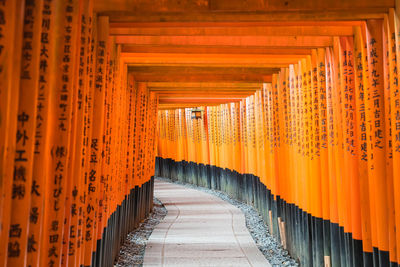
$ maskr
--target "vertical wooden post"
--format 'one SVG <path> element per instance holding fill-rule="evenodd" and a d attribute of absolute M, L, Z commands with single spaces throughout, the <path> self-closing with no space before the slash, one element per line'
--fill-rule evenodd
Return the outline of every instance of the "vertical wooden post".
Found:
<path fill-rule="evenodd" d="M 51 88 L 54 77 L 52 74 L 55 53 L 54 39 L 55 41 L 54 29 L 55 15 L 54 17 L 55 7 L 53 2 L 45 0 L 43 2 L 42 21 L 46 21 L 46 23 L 41 23 L 41 30 L 40 51 L 46 51 L 40 53 L 39 65 L 35 66 L 39 69 L 39 72 L 36 112 L 35 143 L 33 166 L 31 198 L 28 243 L 30 243 L 28 247 L 28 254 L 27 265 L 32 266 L 39 266 L 41 247 L 41 238 L 43 230 L 44 209 L 45 205 L 44 201 L 46 192 L 46 182 L 48 178 L 50 152 L 49 154 L 50 141 L 48 137 L 51 133 L 50 112 L 51 99 L 53 98 Z"/>
<path fill-rule="evenodd" d="M 27 262 L 27 251 L 32 250 L 32 246 L 37 244 L 38 235 L 28 238 L 29 230 L 29 219 L 31 200 L 33 163 L 35 139 L 36 113 L 36 106 L 37 100 L 39 71 L 38 73 L 41 29 L 42 1 L 29 2 L 25 1 L 23 34 L 22 41 L 21 68 L 19 72 L 19 96 L 17 116 L 17 127 L 14 163 L 11 168 L 13 168 L 11 204 L 11 214 L 8 241 L 8 256 L 7 265 L 13 266 L 24 266 Z"/>
<path fill-rule="evenodd" d="M 0 222 L 1 226 L 0 231 L 0 240 L 4 241 L 0 243 L 0 265 L 6 265 L 8 257 L 8 241 L 9 237 L 13 176 L 14 168 L 9 167 L 14 165 L 17 125 L 17 119 L 19 95 L 22 44 L 23 18 L 19 15 L 24 13 L 24 5 L 25 1 L 22 0 L 14 1 L 9 0 L 2 3 L 0 8 L 4 15 L 4 23 L 1 27 L 2 36 L 0 39 L 0 45 L 3 45 L 0 55 L 0 62 L 1 66 L 0 71 L 0 194 Z"/>
<path fill-rule="evenodd" d="M 88 172 L 84 174 L 88 180 L 87 195 L 87 204 L 85 205 L 86 215 L 85 225 L 83 234 L 84 236 L 84 265 L 90 265 L 93 248 L 96 237 L 94 234 L 94 224 L 95 224 L 98 201 L 98 187 L 101 176 L 101 152 L 103 148 L 104 111 L 105 89 L 106 52 L 108 45 L 108 17 L 102 16 L 98 18 L 97 25 L 96 56 L 96 64 L 94 82 L 93 109 L 93 120 L 91 134 L 89 138 L 90 148 L 90 159 Z"/>
<path fill-rule="evenodd" d="M 70 153 L 69 148 L 71 133 L 71 123 L 72 101 L 74 92 L 73 81 L 74 74 L 76 41 L 78 15 L 77 1 L 63 1 L 57 7 L 55 11 L 56 38 L 53 44 L 56 48 L 54 59 L 54 81 L 51 85 L 51 90 L 55 91 L 52 99 L 50 108 L 53 114 L 51 125 L 50 154 L 49 167 L 50 165 L 49 178 L 46 184 L 46 189 L 44 230 L 42 241 L 42 250 L 48 253 L 41 253 L 40 266 L 45 265 L 61 265 L 62 249 L 62 236 L 64 225 L 66 186 L 69 178 L 68 168 Z"/>

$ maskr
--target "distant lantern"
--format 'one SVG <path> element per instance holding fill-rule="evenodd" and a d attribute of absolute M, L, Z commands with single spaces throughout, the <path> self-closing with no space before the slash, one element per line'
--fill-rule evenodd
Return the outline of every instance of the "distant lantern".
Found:
<path fill-rule="evenodd" d="M 201 119 L 202 117 L 202 110 L 198 109 L 192 109 L 192 114 L 191 118 L 194 119 Z"/>

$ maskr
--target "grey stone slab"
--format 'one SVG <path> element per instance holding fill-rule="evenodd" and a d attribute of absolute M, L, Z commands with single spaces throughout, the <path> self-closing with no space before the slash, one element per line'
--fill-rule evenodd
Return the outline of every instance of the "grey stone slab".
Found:
<path fill-rule="evenodd" d="M 155 196 L 164 204 L 168 211 L 167 216 L 157 225 L 149 239 L 145 253 L 144 266 L 271 266 L 258 249 L 245 225 L 245 218 L 241 211 L 232 205 L 212 195 L 182 186 L 161 181 L 155 181 Z"/>

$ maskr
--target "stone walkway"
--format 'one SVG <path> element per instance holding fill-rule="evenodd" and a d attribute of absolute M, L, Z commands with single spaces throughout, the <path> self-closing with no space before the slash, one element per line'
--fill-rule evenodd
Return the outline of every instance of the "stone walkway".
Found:
<path fill-rule="evenodd" d="M 178 185 L 156 180 L 155 185 L 155 195 L 164 205 L 168 211 L 167 217 L 156 226 L 147 243 L 144 259 L 144 266 L 267 266 L 271 266 L 257 247 L 246 227 L 244 216 L 240 210 L 232 205 L 212 195 Z"/>

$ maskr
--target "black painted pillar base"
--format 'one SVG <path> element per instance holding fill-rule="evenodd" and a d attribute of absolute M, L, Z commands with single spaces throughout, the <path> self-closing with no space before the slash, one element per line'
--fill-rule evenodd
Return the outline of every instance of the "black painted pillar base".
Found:
<path fill-rule="evenodd" d="M 251 205 L 258 210 L 267 225 L 272 220 L 273 235 L 280 241 L 278 217 L 285 223 L 285 229 L 287 245 L 287 249 L 292 257 L 302 264 L 301 266 L 314 267 L 324 266 L 324 257 L 328 256 L 333 267 L 359 266 L 388 267 L 399 267 L 396 263 L 389 262 L 389 253 L 375 249 L 373 253 L 367 253 L 362 250 L 362 241 L 354 239 L 350 233 L 346 233 L 343 227 L 335 223 L 314 216 L 302 210 L 295 203 L 288 203 L 278 195 L 273 195 L 270 190 L 261 182 L 259 178 L 251 174 L 240 174 L 233 170 L 219 168 L 215 166 L 199 164 L 192 162 L 176 162 L 171 159 L 156 158 L 156 176 L 193 184 L 224 192 L 232 198 Z M 178 176 L 171 170 L 179 169 Z M 271 211 L 272 218 L 268 218 Z"/>

